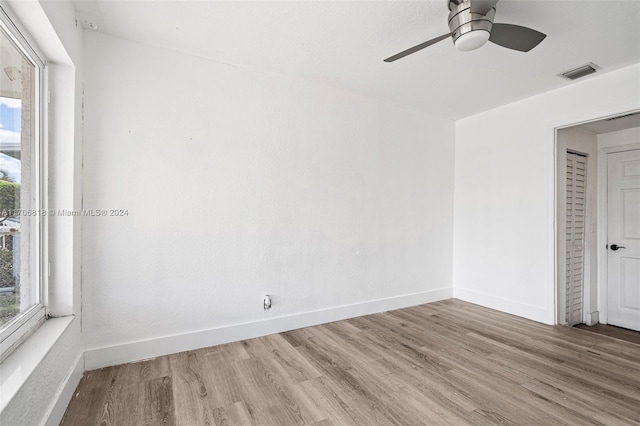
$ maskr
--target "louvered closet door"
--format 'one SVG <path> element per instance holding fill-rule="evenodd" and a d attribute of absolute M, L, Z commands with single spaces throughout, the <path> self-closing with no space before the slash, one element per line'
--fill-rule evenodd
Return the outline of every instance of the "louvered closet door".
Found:
<path fill-rule="evenodd" d="M 584 273 L 585 222 L 586 200 L 586 157 L 572 153 L 567 153 L 566 178 L 566 297 L 566 322 L 570 325 L 578 324 L 583 322 L 582 317 Z"/>

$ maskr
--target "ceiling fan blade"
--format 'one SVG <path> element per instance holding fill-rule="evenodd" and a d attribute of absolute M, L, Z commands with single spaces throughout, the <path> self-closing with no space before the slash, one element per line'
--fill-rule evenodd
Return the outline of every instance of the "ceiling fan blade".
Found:
<path fill-rule="evenodd" d="M 498 0 L 471 0 L 470 11 L 472 13 L 478 14 L 485 15 L 497 4 Z"/>
<path fill-rule="evenodd" d="M 503 47 L 524 52 L 528 52 L 535 47 L 546 38 L 546 34 L 537 31 L 529 28 L 511 24 L 494 23 L 491 32 L 489 40 L 490 41 Z"/>
<path fill-rule="evenodd" d="M 388 58 L 383 61 L 388 62 L 392 62 L 411 54 L 416 52 L 436 43 L 445 39 L 451 36 L 451 32 L 417 45 L 399 53 Z"/>

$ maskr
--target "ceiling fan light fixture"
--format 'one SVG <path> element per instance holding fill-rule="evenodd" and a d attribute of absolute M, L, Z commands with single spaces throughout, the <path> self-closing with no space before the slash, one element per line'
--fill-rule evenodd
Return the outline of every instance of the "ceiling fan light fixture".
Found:
<path fill-rule="evenodd" d="M 547 37 L 544 33 L 522 26 L 504 23 L 494 23 L 497 0 L 449 0 L 448 5 L 450 12 L 448 18 L 449 33 L 440 36 L 414 46 L 384 60 L 386 62 L 393 62 L 406 56 L 415 53 L 447 38 L 451 38 L 457 50 L 462 51 L 470 51 L 480 48 L 488 41 L 505 48 L 522 52 L 528 52 L 542 42 Z"/>
<path fill-rule="evenodd" d="M 460 35 L 454 42 L 456 49 L 460 51 L 469 51 L 477 49 L 481 47 L 486 44 L 489 39 L 490 35 L 489 31 L 483 30 L 478 30 L 470 31 Z"/>

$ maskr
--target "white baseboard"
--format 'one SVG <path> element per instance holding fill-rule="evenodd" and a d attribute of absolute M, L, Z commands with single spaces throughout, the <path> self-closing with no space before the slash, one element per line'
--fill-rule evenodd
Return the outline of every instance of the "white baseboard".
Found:
<path fill-rule="evenodd" d="M 359 303 L 264 320 L 205 330 L 138 341 L 112 346 L 87 349 L 85 353 L 85 370 L 91 370 L 108 366 L 147 359 L 170 354 L 252 338 L 360 316 L 452 298 L 453 294 L 453 288 L 440 289 Z"/>
<path fill-rule="evenodd" d="M 455 298 L 472 303 L 500 311 L 547 324 L 554 325 L 554 317 L 553 312 L 550 313 L 547 309 L 522 303 L 500 298 L 494 296 L 454 287 L 453 292 Z"/>
<path fill-rule="evenodd" d="M 85 370 L 84 359 L 84 353 L 82 352 L 77 357 L 72 367 L 61 384 L 57 391 L 53 401 L 50 406 L 45 417 L 44 425 L 49 426 L 59 425 L 63 417 L 67 407 L 80 381 Z"/>

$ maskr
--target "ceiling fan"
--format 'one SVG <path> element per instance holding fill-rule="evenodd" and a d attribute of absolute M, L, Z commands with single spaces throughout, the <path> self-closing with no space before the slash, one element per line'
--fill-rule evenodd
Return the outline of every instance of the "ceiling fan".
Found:
<path fill-rule="evenodd" d="M 423 49 L 447 38 L 451 37 L 456 48 L 461 51 L 469 51 L 479 48 L 488 41 L 510 49 L 527 52 L 539 44 L 547 35 L 529 28 L 513 24 L 493 23 L 496 11 L 497 0 L 449 0 L 448 7 L 450 11 L 448 21 L 450 32 L 405 50 L 384 60 L 386 62 L 392 62 Z"/>

